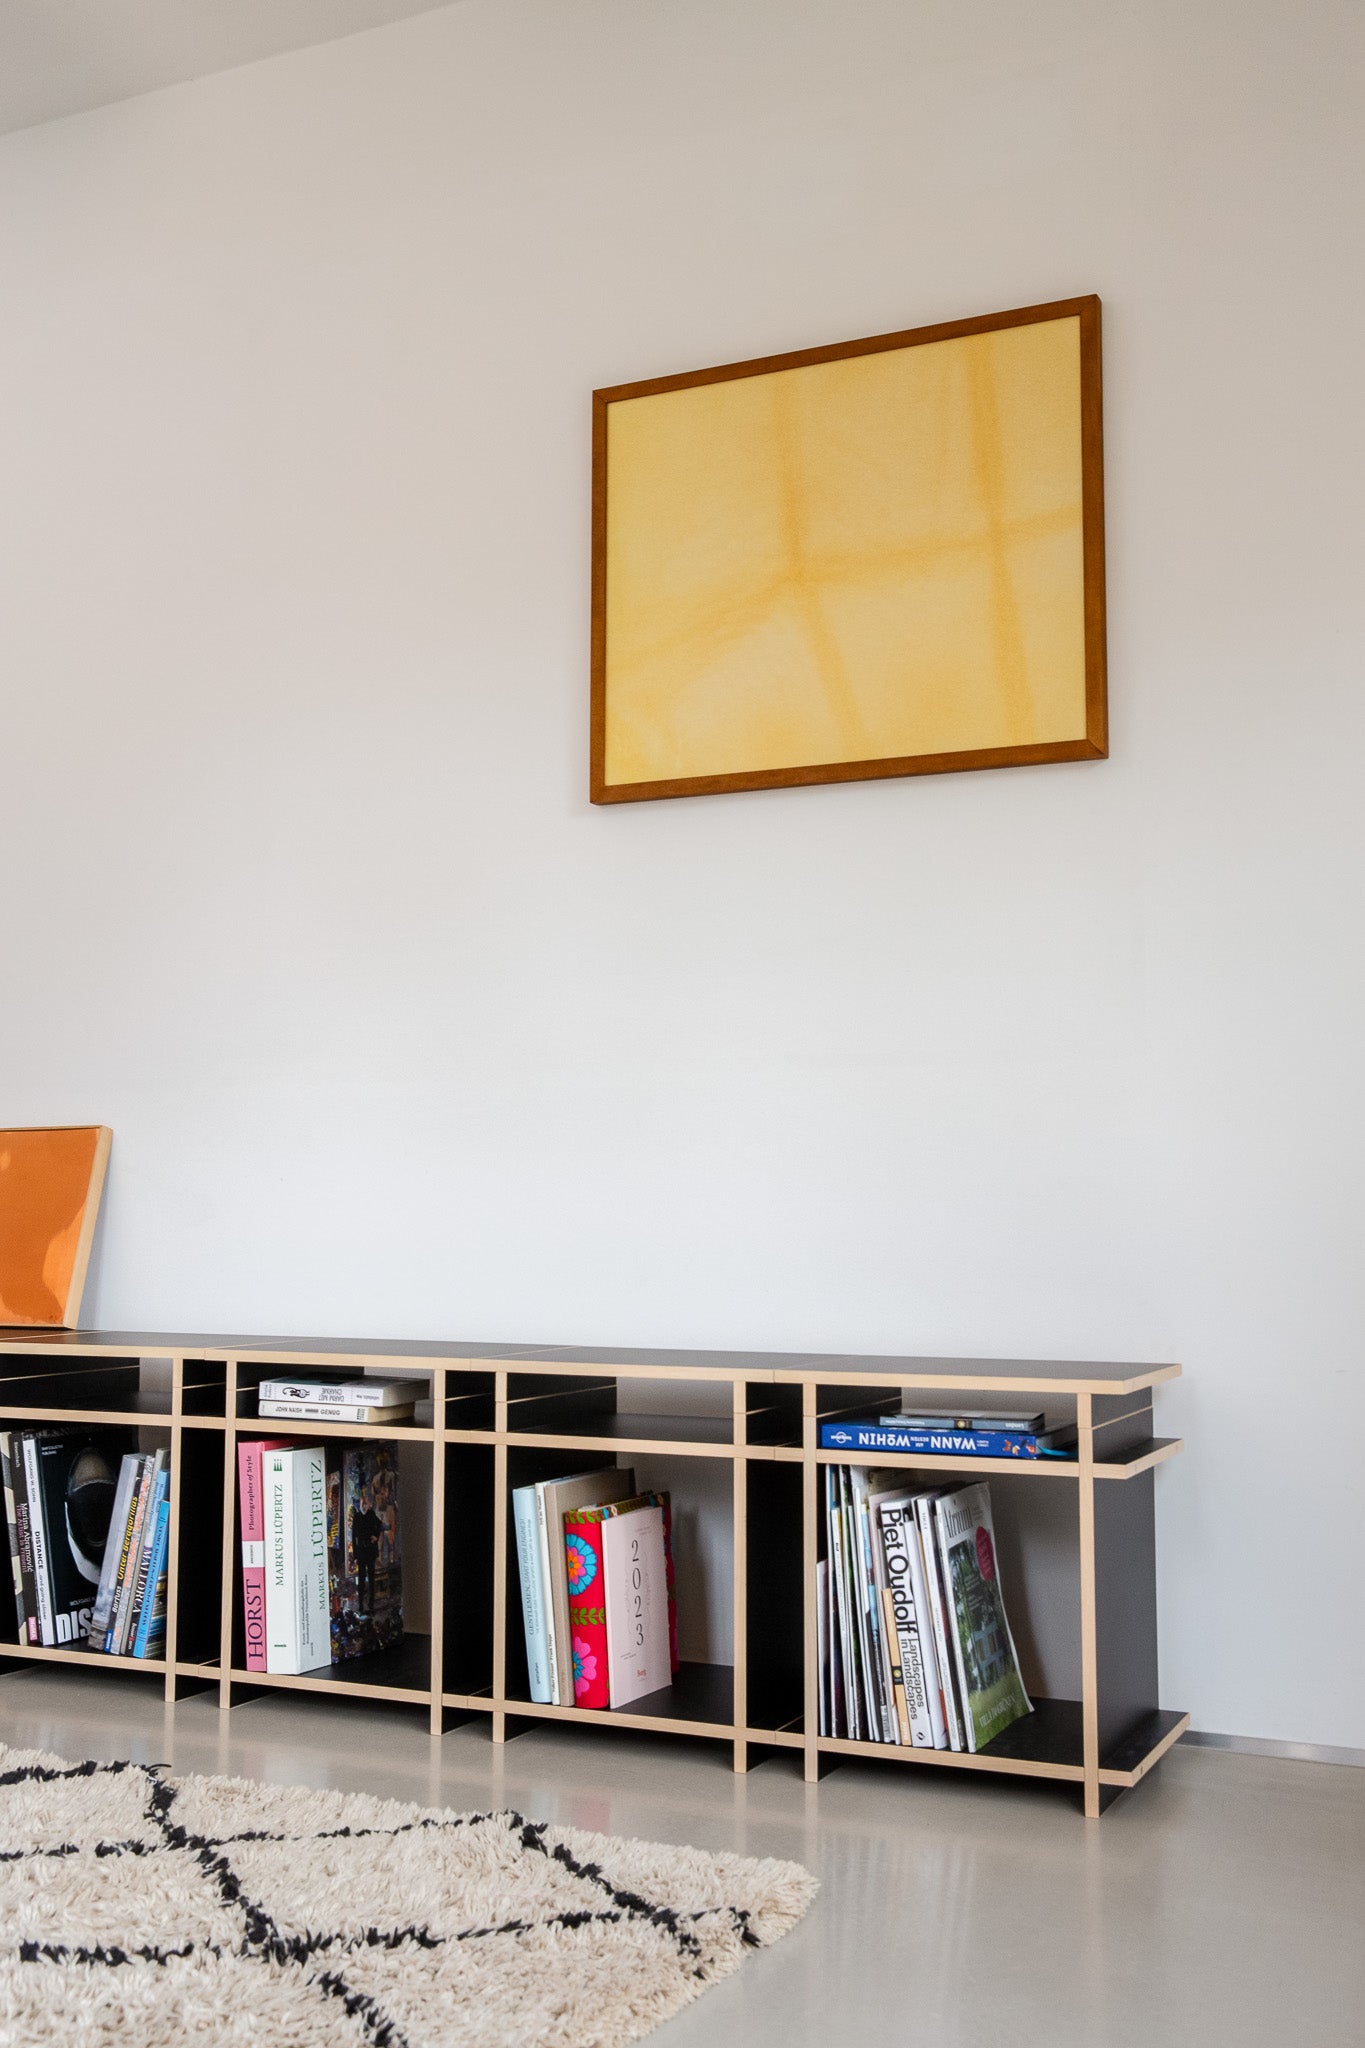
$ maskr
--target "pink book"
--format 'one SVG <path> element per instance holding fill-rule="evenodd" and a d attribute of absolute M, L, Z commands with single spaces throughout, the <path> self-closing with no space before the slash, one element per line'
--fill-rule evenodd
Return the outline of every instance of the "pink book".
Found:
<path fill-rule="evenodd" d="M 262 1451 L 283 1446 L 286 1440 L 272 1439 L 238 1443 L 239 1485 L 245 1650 L 245 1669 L 264 1672 L 267 1668 L 266 1657 L 264 1519 L 262 1488 Z"/>

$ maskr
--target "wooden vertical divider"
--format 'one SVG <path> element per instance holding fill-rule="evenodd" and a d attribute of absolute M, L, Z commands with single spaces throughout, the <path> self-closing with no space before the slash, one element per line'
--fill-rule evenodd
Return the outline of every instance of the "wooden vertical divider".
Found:
<path fill-rule="evenodd" d="M 508 1374 L 504 1368 L 494 1373 L 495 1404 L 493 1575 L 493 1688 L 492 1740 L 499 1745 L 506 1741 L 506 1713 L 502 1703 L 505 1697 L 506 1675 L 508 1464 Z"/>
<path fill-rule="evenodd" d="M 430 1734 L 439 1737 L 444 1730 L 444 1590 L 446 1456 L 445 1451 L 447 1372 L 445 1365 L 435 1364 L 432 1378 L 434 1439 L 432 1445 L 431 1556 L 430 1575 L 431 1625 L 430 1636 Z"/>
<path fill-rule="evenodd" d="M 732 1458 L 733 1656 L 732 1718 L 734 1725 L 733 1770 L 740 1774 L 747 1770 L 748 1685 L 747 1680 L 748 1665 L 747 1422 L 748 1388 L 742 1376 L 732 1381 Z"/>
<path fill-rule="evenodd" d="M 219 1710 L 230 1709 L 232 1698 L 233 1607 L 238 1546 L 236 1531 L 237 1437 L 237 1391 L 238 1359 L 230 1355 L 225 1362 L 223 1505 L 223 1552 L 221 1585 Z"/>
<path fill-rule="evenodd" d="M 1087 1819 L 1100 1817 L 1098 1714 L 1098 1670 L 1096 1614 L 1095 1489 L 1092 1396 L 1084 1392 L 1076 1396 L 1077 1410 L 1079 1467 L 1078 1484 L 1082 1695 L 1082 1758 L 1084 1778 L 1084 1811 Z"/>
<path fill-rule="evenodd" d="M 172 1359 L 171 1437 L 168 1480 L 168 1533 L 166 1560 L 166 1609 L 164 1695 L 167 1704 L 174 1704 L 177 1696 L 176 1675 L 178 1620 L 180 1507 L 182 1484 L 182 1434 L 184 1357 L 176 1354 Z M 155 1588 L 149 1585 L 146 1597 L 154 1600 Z"/>
<path fill-rule="evenodd" d="M 817 1491 L 820 1469 L 816 1461 L 818 1429 L 817 1386 L 811 1379 L 802 1382 L 802 1551 L 804 1722 L 803 1776 L 811 1784 L 819 1779 L 820 1758 L 818 1746 L 820 1678 L 818 1648 L 817 1574 L 819 1505 Z"/>

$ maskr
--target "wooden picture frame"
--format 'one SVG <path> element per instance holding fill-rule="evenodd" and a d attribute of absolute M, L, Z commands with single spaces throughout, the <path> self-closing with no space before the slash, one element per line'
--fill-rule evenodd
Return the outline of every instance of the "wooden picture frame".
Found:
<path fill-rule="evenodd" d="M 593 396 L 591 801 L 601 803 L 1100 758 L 1108 754 L 1106 665 L 1100 299 L 1088 296 L 598 390 Z M 837 375 L 781 381 L 840 365 Z"/>

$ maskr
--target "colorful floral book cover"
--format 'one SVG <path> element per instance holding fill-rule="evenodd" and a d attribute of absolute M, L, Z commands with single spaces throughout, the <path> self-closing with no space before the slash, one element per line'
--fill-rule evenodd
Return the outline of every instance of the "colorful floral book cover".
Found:
<path fill-rule="evenodd" d="M 398 1508 L 398 1469 L 393 1445 L 365 1442 L 328 1455 L 327 1502 L 332 1658 L 337 1662 L 393 1647 L 403 1639 L 401 1539 Z"/>
<path fill-rule="evenodd" d="M 663 1510 L 670 1663 L 672 1672 L 678 1669 L 676 1592 L 672 1545 L 671 1499 L 667 1491 L 649 1491 L 630 1498 L 577 1510 L 564 1516 L 571 1642 L 574 1677 L 574 1704 L 589 1709 L 609 1707 L 608 1651 L 601 1530 L 603 1520 L 655 1505 Z"/>
<path fill-rule="evenodd" d="M 575 1705 L 587 1709 L 606 1708 L 609 1703 L 607 1640 L 601 1525 L 609 1509 L 603 1506 L 578 1509 L 564 1518 Z"/>

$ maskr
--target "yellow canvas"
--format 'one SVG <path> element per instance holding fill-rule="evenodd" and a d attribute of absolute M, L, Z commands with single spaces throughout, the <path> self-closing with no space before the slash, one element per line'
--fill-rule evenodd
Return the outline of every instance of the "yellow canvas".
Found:
<path fill-rule="evenodd" d="M 600 800 L 1103 753 L 1102 557 L 1096 558 L 1098 437 L 1088 447 L 1088 356 L 1099 372 L 1094 300 L 940 330 L 599 394 L 594 795 Z"/>

